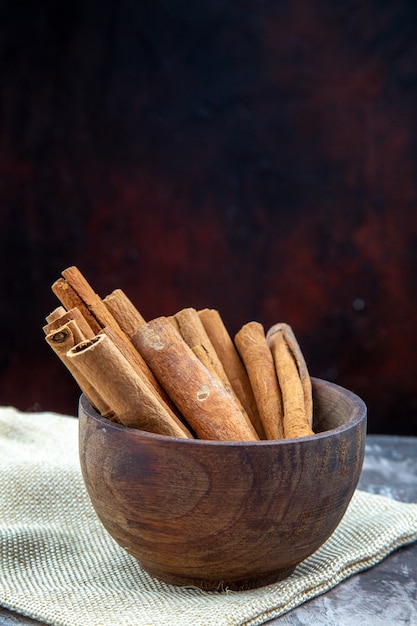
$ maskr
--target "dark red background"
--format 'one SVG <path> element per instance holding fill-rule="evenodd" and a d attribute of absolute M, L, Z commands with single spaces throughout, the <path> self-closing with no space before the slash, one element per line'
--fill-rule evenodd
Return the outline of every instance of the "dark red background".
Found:
<path fill-rule="evenodd" d="M 415 309 L 417 257 L 417 5 L 413 0 L 357 2 L 184 0 L 78 2 L 0 3 L 1 134 L 0 402 L 26 410 L 40 409 L 76 413 L 78 388 L 45 343 L 41 329 L 45 317 L 58 303 L 49 287 L 67 265 L 77 265 L 102 297 L 117 287 L 124 289 L 146 318 L 172 313 L 185 306 L 218 308 L 231 333 L 253 318 L 268 326 L 280 320 L 292 324 L 313 375 L 340 383 L 361 395 L 369 406 L 369 431 L 417 435 L 417 331 Z"/>

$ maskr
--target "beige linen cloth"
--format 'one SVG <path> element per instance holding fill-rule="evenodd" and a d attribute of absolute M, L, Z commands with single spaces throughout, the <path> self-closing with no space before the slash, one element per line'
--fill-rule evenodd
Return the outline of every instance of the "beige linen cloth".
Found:
<path fill-rule="evenodd" d="M 51 413 L 22 413 L 12 408 L 1 408 L 0 417 L 0 605 L 49 624 L 60 626 L 138 626 L 169 625 L 212 626 L 259 625 L 332 588 L 344 579 L 377 563 L 395 549 L 417 539 L 417 504 L 404 504 L 379 496 L 357 491 L 341 523 L 327 543 L 297 568 L 287 580 L 258 589 L 239 592 L 206 592 L 193 588 L 182 588 L 164 584 L 146 574 L 135 560 L 121 549 L 105 531 L 96 517 L 85 491 L 79 467 L 76 419 Z"/>

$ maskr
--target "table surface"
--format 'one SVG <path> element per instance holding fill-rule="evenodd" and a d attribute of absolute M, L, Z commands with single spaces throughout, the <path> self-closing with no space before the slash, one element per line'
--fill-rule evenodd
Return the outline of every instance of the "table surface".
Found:
<path fill-rule="evenodd" d="M 393 553 L 377 565 L 344 581 L 325 594 L 307 602 L 281 617 L 268 622 L 268 624 L 299 626 L 357 626 L 362 623 L 371 626 L 417 625 L 417 542 Z M 390 497 L 403 502 L 417 502 L 417 438 L 376 435 L 368 435 L 364 465 L 359 485 L 360 489 Z M 40 622 L 18 615 L 0 607 L 0 626 L 40 626 Z"/>

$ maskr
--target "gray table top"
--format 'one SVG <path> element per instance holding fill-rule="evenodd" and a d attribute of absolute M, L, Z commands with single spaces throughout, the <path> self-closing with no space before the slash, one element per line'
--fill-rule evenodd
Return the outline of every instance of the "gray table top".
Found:
<path fill-rule="evenodd" d="M 304 604 L 281 617 L 271 620 L 268 624 L 299 626 L 357 626 L 362 623 L 367 626 L 376 626 L 417 625 L 417 542 L 395 552 L 373 568 L 347 579 L 327 593 Z M 364 465 L 358 488 L 371 492 L 384 495 L 405 502 L 417 502 L 417 438 L 376 435 L 368 435 Z M 0 626 L 35 626 L 41 623 L 0 608 Z"/>

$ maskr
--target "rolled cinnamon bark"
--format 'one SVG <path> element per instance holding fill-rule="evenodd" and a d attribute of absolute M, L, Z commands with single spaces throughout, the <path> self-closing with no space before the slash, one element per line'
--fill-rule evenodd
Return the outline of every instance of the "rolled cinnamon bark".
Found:
<path fill-rule="evenodd" d="M 139 328 L 132 339 L 158 379 L 199 438 L 215 440 L 251 441 L 258 439 L 256 431 L 245 419 L 233 396 L 227 391 L 219 380 L 205 367 L 166 317 L 158 317 Z"/>
<path fill-rule="evenodd" d="M 261 439 L 265 439 L 266 435 L 264 430 L 250 382 L 246 369 L 229 333 L 218 311 L 214 309 L 204 309 L 197 312 L 200 318 L 207 334 L 222 364 L 234 392 L 240 401 Z"/>
<path fill-rule="evenodd" d="M 56 308 L 45 318 L 48 324 L 54 321 L 66 313 L 66 309 L 62 306 L 59 306 Z"/>
<path fill-rule="evenodd" d="M 179 334 L 181 334 L 180 331 L 179 325 L 175 315 L 171 315 L 166 317 L 171 324 Z"/>
<path fill-rule="evenodd" d="M 46 325 L 43 328 L 44 333 L 48 334 L 52 332 L 65 324 L 69 321 L 72 320 L 76 321 L 78 327 L 83 336 L 84 339 L 92 338 L 95 334 L 78 308 L 73 308 L 67 311 L 62 307 L 58 307 L 64 311 L 60 316 L 52 320 Z"/>
<path fill-rule="evenodd" d="M 93 289 L 77 267 L 73 266 L 62 271 L 64 279 L 56 281 L 52 287 L 58 298 L 63 298 L 62 303 L 66 306 L 65 302 L 78 302 L 78 307 L 96 335 L 106 327 L 110 328 L 119 342 L 124 344 L 124 353 L 137 373 L 152 385 L 157 394 L 161 396 L 164 402 L 170 403 L 165 394 L 146 364 L 116 320 L 101 298 Z"/>
<path fill-rule="evenodd" d="M 79 296 L 68 282 L 63 278 L 59 278 L 52 284 L 52 290 L 58 299 L 67 310 L 75 308 L 79 309 L 94 333 L 98 333 L 101 329 L 101 325 L 100 325 Z"/>
<path fill-rule="evenodd" d="M 78 370 L 67 356 L 67 352 L 76 345 L 86 339 L 86 338 L 80 330 L 75 320 L 69 320 L 60 327 L 47 334 L 45 338 L 46 341 L 63 363 L 76 381 L 81 390 L 100 414 L 110 419 L 114 419 L 114 416 L 109 406 L 103 399 L 99 392 L 91 382 L 88 376 Z"/>
<path fill-rule="evenodd" d="M 114 412 L 121 423 L 127 426 L 151 432 L 179 438 L 192 438 L 191 434 L 174 414 L 168 411 L 162 404 L 152 388 L 147 385 L 138 375 L 127 360 L 106 334 L 100 334 L 93 338 L 75 346 L 68 351 L 67 355 L 70 361 L 84 376 L 88 378 L 106 402 Z"/>
<path fill-rule="evenodd" d="M 272 347 L 274 334 L 281 333 L 290 352 L 296 364 L 303 389 L 304 398 L 304 402 L 306 417 L 311 428 L 312 427 L 313 415 L 313 406 L 312 387 L 311 380 L 305 359 L 291 326 L 285 323 L 279 323 L 272 326 L 268 331 L 266 336 L 268 345 Z"/>
<path fill-rule="evenodd" d="M 282 396 L 279 386 L 272 354 L 267 344 L 263 326 L 259 323 L 254 321 L 245 324 L 235 336 L 235 343 L 246 368 L 264 430 L 268 439 L 280 439 L 284 437 Z"/>
<path fill-rule="evenodd" d="M 116 289 L 110 294 L 105 297 L 103 301 L 106 306 L 123 331 L 129 338 L 133 336 L 137 328 L 146 323 L 146 321 L 135 306 L 124 292 L 120 289 Z"/>
<path fill-rule="evenodd" d="M 303 387 L 295 360 L 289 349 L 282 332 L 274 332 L 269 339 L 269 343 L 276 367 L 277 376 L 279 381 L 283 401 L 284 417 L 283 421 L 285 438 L 293 438 L 313 435 L 306 412 Z"/>
<path fill-rule="evenodd" d="M 120 335 L 123 340 L 127 339 L 117 322 L 104 303 L 100 296 L 94 290 L 77 267 L 73 266 L 64 270 L 62 274 L 67 283 L 76 294 L 84 305 L 84 309 L 87 309 L 96 320 L 100 328 L 107 326 L 113 329 L 116 334 Z"/>
<path fill-rule="evenodd" d="M 226 389 L 231 390 L 231 385 L 221 362 L 207 334 L 200 318 L 195 308 L 185 308 L 175 314 L 175 318 L 178 324 L 180 334 L 191 349 L 196 349 L 197 356 L 201 359 L 204 364 L 224 385 Z"/>
<path fill-rule="evenodd" d="M 221 361 L 205 329 L 197 311 L 192 308 L 186 308 L 175 314 L 179 332 L 187 344 L 199 359 L 213 375 L 217 377 L 227 391 L 232 394 L 250 428 L 253 429 L 254 425 L 248 415 L 239 398 L 235 393 Z"/>
<path fill-rule="evenodd" d="M 109 327 L 104 327 L 101 332 L 106 334 L 133 368 L 136 373 L 146 384 L 152 388 L 159 398 L 161 403 L 169 413 L 174 413 L 182 422 L 182 417 L 179 411 L 158 381 L 140 353 L 135 348 L 133 352 L 126 348 L 126 342 L 122 341 L 118 335 Z"/>

